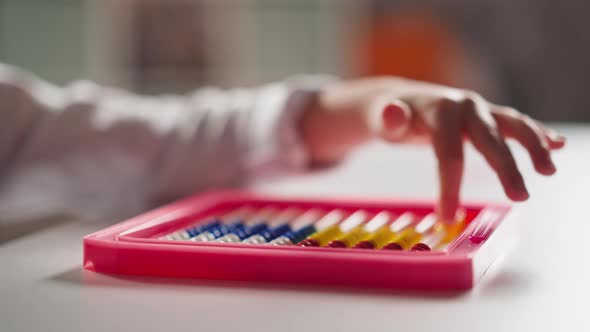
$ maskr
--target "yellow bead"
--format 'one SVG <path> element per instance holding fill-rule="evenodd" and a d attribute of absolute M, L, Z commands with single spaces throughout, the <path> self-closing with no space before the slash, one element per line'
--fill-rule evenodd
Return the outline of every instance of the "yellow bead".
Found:
<path fill-rule="evenodd" d="M 342 230 L 341 230 L 339 225 L 332 225 L 310 236 L 305 240 L 300 243 L 312 242 L 314 244 L 310 246 L 326 246 L 329 242 L 333 240 L 337 237 L 343 234 Z"/>
<path fill-rule="evenodd" d="M 466 225 L 466 218 L 464 212 L 459 212 L 455 222 L 451 224 L 446 223 L 442 222 L 438 222 L 435 227 L 435 231 L 438 232 L 443 231 L 447 233 L 440 243 L 444 244 L 448 243 L 452 241 L 460 235 L 463 231 Z"/>
<path fill-rule="evenodd" d="M 407 250 L 420 241 L 423 235 L 422 233 L 416 232 L 414 228 L 410 228 L 406 229 L 400 233 L 398 238 L 390 242 L 395 242 L 399 244 L 404 250 Z"/>
<path fill-rule="evenodd" d="M 329 246 L 334 247 L 346 247 L 348 248 L 359 242 L 367 239 L 372 234 L 365 230 L 364 225 L 362 226 L 358 226 L 336 238 L 335 240 L 329 243 Z"/>
<path fill-rule="evenodd" d="M 388 243 L 393 242 L 400 236 L 396 232 L 391 231 L 389 225 L 386 225 L 373 232 L 372 235 L 366 240 L 372 243 L 375 249 L 380 249 Z"/>

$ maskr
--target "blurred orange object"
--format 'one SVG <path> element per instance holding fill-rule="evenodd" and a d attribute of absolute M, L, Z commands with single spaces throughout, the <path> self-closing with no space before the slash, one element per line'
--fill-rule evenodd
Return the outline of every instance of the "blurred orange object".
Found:
<path fill-rule="evenodd" d="M 465 59 L 460 42 L 447 26 L 433 14 L 422 11 L 398 13 L 394 15 L 380 14 L 375 15 L 369 19 L 366 28 L 357 41 L 356 47 L 359 75 L 393 75 L 450 85 L 456 84 L 460 79 L 460 75 L 457 70 Z"/>

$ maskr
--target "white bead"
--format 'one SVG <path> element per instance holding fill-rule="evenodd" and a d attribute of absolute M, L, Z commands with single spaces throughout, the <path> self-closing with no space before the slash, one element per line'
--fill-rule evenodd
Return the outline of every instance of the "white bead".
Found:
<path fill-rule="evenodd" d="M 190 239 L 191 241 L 200 242 L 207 242 L 214 241 L 215 239 L 215 237 L 213 233 L 209 232 L 205 232 L 205 233 L 200 234 Z"/>
<path fill-rule="evenodd" d="M 261 235 L 257 234 L 250 237 L 243 241 L 242 241 L 243 243 L 254 244 L 263 244 L 267 242 L 265 238 Z"/>
<path fill-rule="evenodd" d="M 293 244 L 291 240 L 288 238 L 284 236 L 281 236 L 269 242 L 269 244 L 276 245 L 291 245 Z"/>
<path fill-rule="evenodd" d="M 229 243 L 233 243 L 240 242 L 241 240 L 239 236 L 233 233 L 230 233 L 216 240 L 216 242 Z"/>
<path fill-rule="evenodd" d="M 182 238 L 180 233 L 178 232 L 171 234 L 172 239 L 175 240 L 181 240 L 184 238 Z"/>

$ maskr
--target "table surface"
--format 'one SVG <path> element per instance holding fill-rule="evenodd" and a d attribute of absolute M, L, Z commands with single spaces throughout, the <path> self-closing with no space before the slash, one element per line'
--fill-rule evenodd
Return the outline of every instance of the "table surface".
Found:
<path fill-rule="evenodd" d="M 554 178 L 545 178 L 535 174 L 522 149 L 514 148 L 531 193 L 531 200 L 518 206 L 521 216 L 521 240 L 519 246 L 498 268 L 495 274 L 486 275 L 475 289 L 462 293 L 448 292 L 372 291 L 289 285 L 272 285 L 244 282 L 228 282 L 103 275 L 83 270 L 81 237 L 102 228 L 104 224 L 71 220 L 0 244 L 0 331 L 103 331 L 129 329 L 158 330 L 227 331 L 247 330 L 266 331 L 300 331 L 304 329 L 339 331 L 462 331 L 554 331 L 583 326 L 590 296 L 590 273 L 587 244 L 590 233 L 590 222 L 583 211 L 583 205 L 588 204 L 587 191 L 590 186 L 590 126 L 563 125 L 558 127 L 569 139 L 568 148 L 554 156 L 559 170 Z M 356 153 L 345 163 L 329 170 L 304 175 L 268 180 L 253 185 L 256 189 L 270 192 L 321 196 L 435 198 L 437 189 L 434 158 L 427 147 L 396 147 L 374 144 Z M 464 200 L 504 200 L 500 186 L 482 158 L 468 147 L 464 192 Z"/>

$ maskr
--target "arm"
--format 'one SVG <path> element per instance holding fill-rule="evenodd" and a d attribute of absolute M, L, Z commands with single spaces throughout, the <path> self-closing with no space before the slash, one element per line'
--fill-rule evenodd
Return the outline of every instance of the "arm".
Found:
<path fill-rule="evenodd" d="M 102 87 L 89 82 L 78 82 L 62 88 L 51 85 L 15 68 L 0 65 L 0 199 L 0 208 L 6 217 L 10 211 L 23 211 L 39 214 L 54 210 L 66 210 L 93 216 L 121 216 L 137 213 L 153 205 L 209 188 L 238 185 L 254 173 L 266 173 L 278 170 L 301 169 L 307 161 L 294 124 L 311 92 L 306 89 L 312 85 L 297 79 L 250 89 L 223 90 L 210 88 L 197 90 L 192 94 L 151 97 L 135 95 L 124 91 Z"/>
<path fill-rule="evenodd" d="M 540 123 L 511 108 L 490 103 L 474 92 L 397 78 L 375 78 L 335 83 L 321 90 L 314 103 L 303 115 L 300 125 L 301 134 L 309 152 L 311 162 L 331 162 L 339 160 L 350 150 L 376 137 L 395 144 L 419 141 L 432 143 L 439 165 L 440 190 L 439 213 L 442 220 L 452 221 L 458 205 L 463 168 L 463 141 L 468 139 L 484 157 L 497 174 L 508 197 L 516 201 L 526 200 L 529 196 L 523 178 L 504 139 L 513 138 L 527 149 L 537 172 L 544 175 L 552 175 L 556 170 L 551 157 L 551 151 L 564 147 L 565 138 L 546 128 Z"/>

